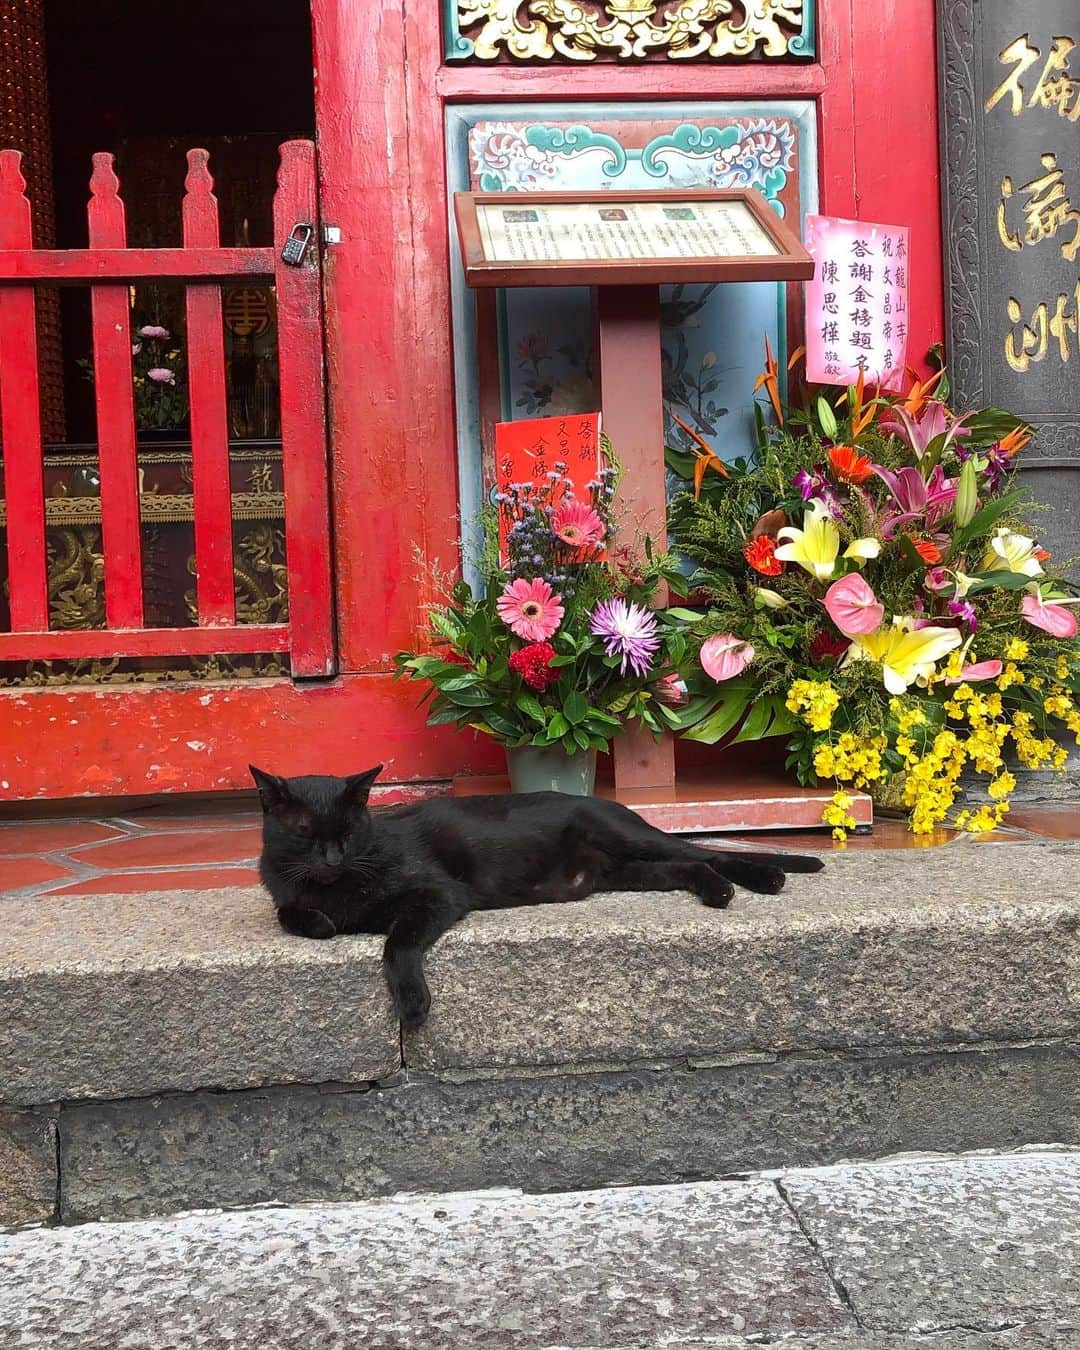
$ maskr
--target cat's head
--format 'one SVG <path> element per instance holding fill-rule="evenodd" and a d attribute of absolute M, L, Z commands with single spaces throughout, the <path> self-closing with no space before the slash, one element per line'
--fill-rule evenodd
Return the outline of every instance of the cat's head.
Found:
<path fill-rule="evenodd" d="M 279 777 L 249 765 L 263 808 L 263 861 L 294 883 L 327 885 L 351 873 L 359 878 L 371 869 L 367 860 L 372 836 L 372 822 L 367 804 L 372 785 L 384 766 L 380 765 L 365 772 L 347 777 L 319 776 Z"/>

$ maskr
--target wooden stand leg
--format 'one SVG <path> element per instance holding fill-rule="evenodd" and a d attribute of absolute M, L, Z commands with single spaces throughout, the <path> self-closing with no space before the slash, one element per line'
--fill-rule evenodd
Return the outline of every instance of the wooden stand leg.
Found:
<path fill-rule="evenodd" d="M 602 426 L 625 470 L 624 486 L 616 505 L 624 538 L 631 544 L 637 535 L 649 534 L 659 549 L 666 548 L 666 506 L 659 292 L 655 286 L 600 288 L 594 292 L 596 317 L 596 366 L 601 395 Z M 674 742 L 669 733 L 658 744 L 646 732 L 632 731 L 617 737 L 613 745 L 616 795 L 631 789 L 675 789 Z"/>
<path fill-rule="evenodd" d="M 495 426 L 502 418 L 501 383 L 499 357 L 499 329 L 497 303 L 498 293 L 493 287 L 475 290 L 477 329 L 477 365 L 481 442 L 481 480 L 484 494 L 495 481 Z"/>

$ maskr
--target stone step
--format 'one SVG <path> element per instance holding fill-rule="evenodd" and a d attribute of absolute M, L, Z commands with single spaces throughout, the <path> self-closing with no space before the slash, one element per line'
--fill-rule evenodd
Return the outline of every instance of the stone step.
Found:
<path fill-rule="evenodd" d="M 609 895 L 579 905 L 476 914 L 437 944 L 428 961 L 434 1008 L 427 1027 L 403 1039 L 384 991 L 376 937 L 309 943 L 282 934 L 266 897 L 256 890 L 1 901 L 6 937 L 0 960 L 0 1222 L 140 1216 L 205 1205 L 355 1198 L 409 1190 L 518 1186 L 537 1190 L 708 1177 L 758 1167 L 874 1157 L 909 1148 L 997 1147 L 1050 1140 L 1080 1143 L 1080 912 L 1075 881 L 1080 845 L 1059 842 L 1002 844 L 966 840 L 925 853 L 883 851 L 831 856 L 823 874 L 793 877 L 783 897 L 740 896 L 730 912 L 709 911 L 685 895 Z"/>
<path fill-rule="evenodd" d="M 118 1350 L 218 1350 L 265 1345 L 282 1350 L 336 1350 L 344 1345 L 396 1350 L 512 1347 L 516 1350 L 737 1350 L 760 1344 L 806 1350 L 897 1350 L 916 1345 L 942 1350 L 1075 1350 L 1080 1344 L 1080 1154 L 1042 1151 L 986 1157 L 912 1159 L 883 1164 L 782 1172 L 737 1181 L 530 1196 L 515 1192 L 424 1196 L 347 1205 L 195 1214 L 151 1221 L 25 1232 L 0 1240 L 0 1314 L 5 1350 Z"/>

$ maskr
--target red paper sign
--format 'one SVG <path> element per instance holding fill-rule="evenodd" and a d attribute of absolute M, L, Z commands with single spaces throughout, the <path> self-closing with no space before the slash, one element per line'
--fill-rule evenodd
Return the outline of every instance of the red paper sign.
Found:
<path fill-rule="evenodd" d="M 815 259 L 815 277 L 806 284 L 807 379 L 812 383 L 844 385 L 857 383 L 861 371 L 868 382 L 886 389 L 898 386 L 906 363 L 908 321 L 909 228 L 812 215 L 806 218 L 806 247 Z"/>
<path fill-rule="evenodd" d="M 535 488 L 552 485 L 550 500 L 554 505 L 569 491 L 580 502 L 588 503 L 592 496 L 586 485 L 597 480 L 603 463 L 600 441 L 600 412 L 496 423 L 495 432 L 497 492 L 508 492 L 512 484 L 532 484 Z M 505 557 L 506 512 L 500 512 L 500 542 Z M 554 473 L 563 481 L 556 483 L 548 477 Z"/>

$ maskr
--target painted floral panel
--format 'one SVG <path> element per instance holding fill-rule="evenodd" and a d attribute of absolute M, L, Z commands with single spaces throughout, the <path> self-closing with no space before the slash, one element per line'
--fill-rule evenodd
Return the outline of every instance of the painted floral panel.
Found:
<path fill-rule="evenodd" d="M 484 191 L 633 190 L 697 187 L 757 188 L 778 213 L 799 225 L 804 209 L 800 199 L 800 126 L 795 118 L 779 115 L 677 121 L 645 118 L 583 122 L 478 121 L 467 132 L 471 188 Z M 771 283 L 671 286 L 662 288 L 663 361 L 669 444 L 686 444 L 688 439 L 669 416 L 674 411 L 731 459 L 746 452 L 751 444 L 753 385 L 760 368 L 765 335 L 782 351 L 785 333 L 784 287 Z M 590 296 L 584 288 L 530 289 L 502 291 L 501 324 L 504 417 L 517 417 L 592 410 L 598 405 L 592 379 Z"/>

